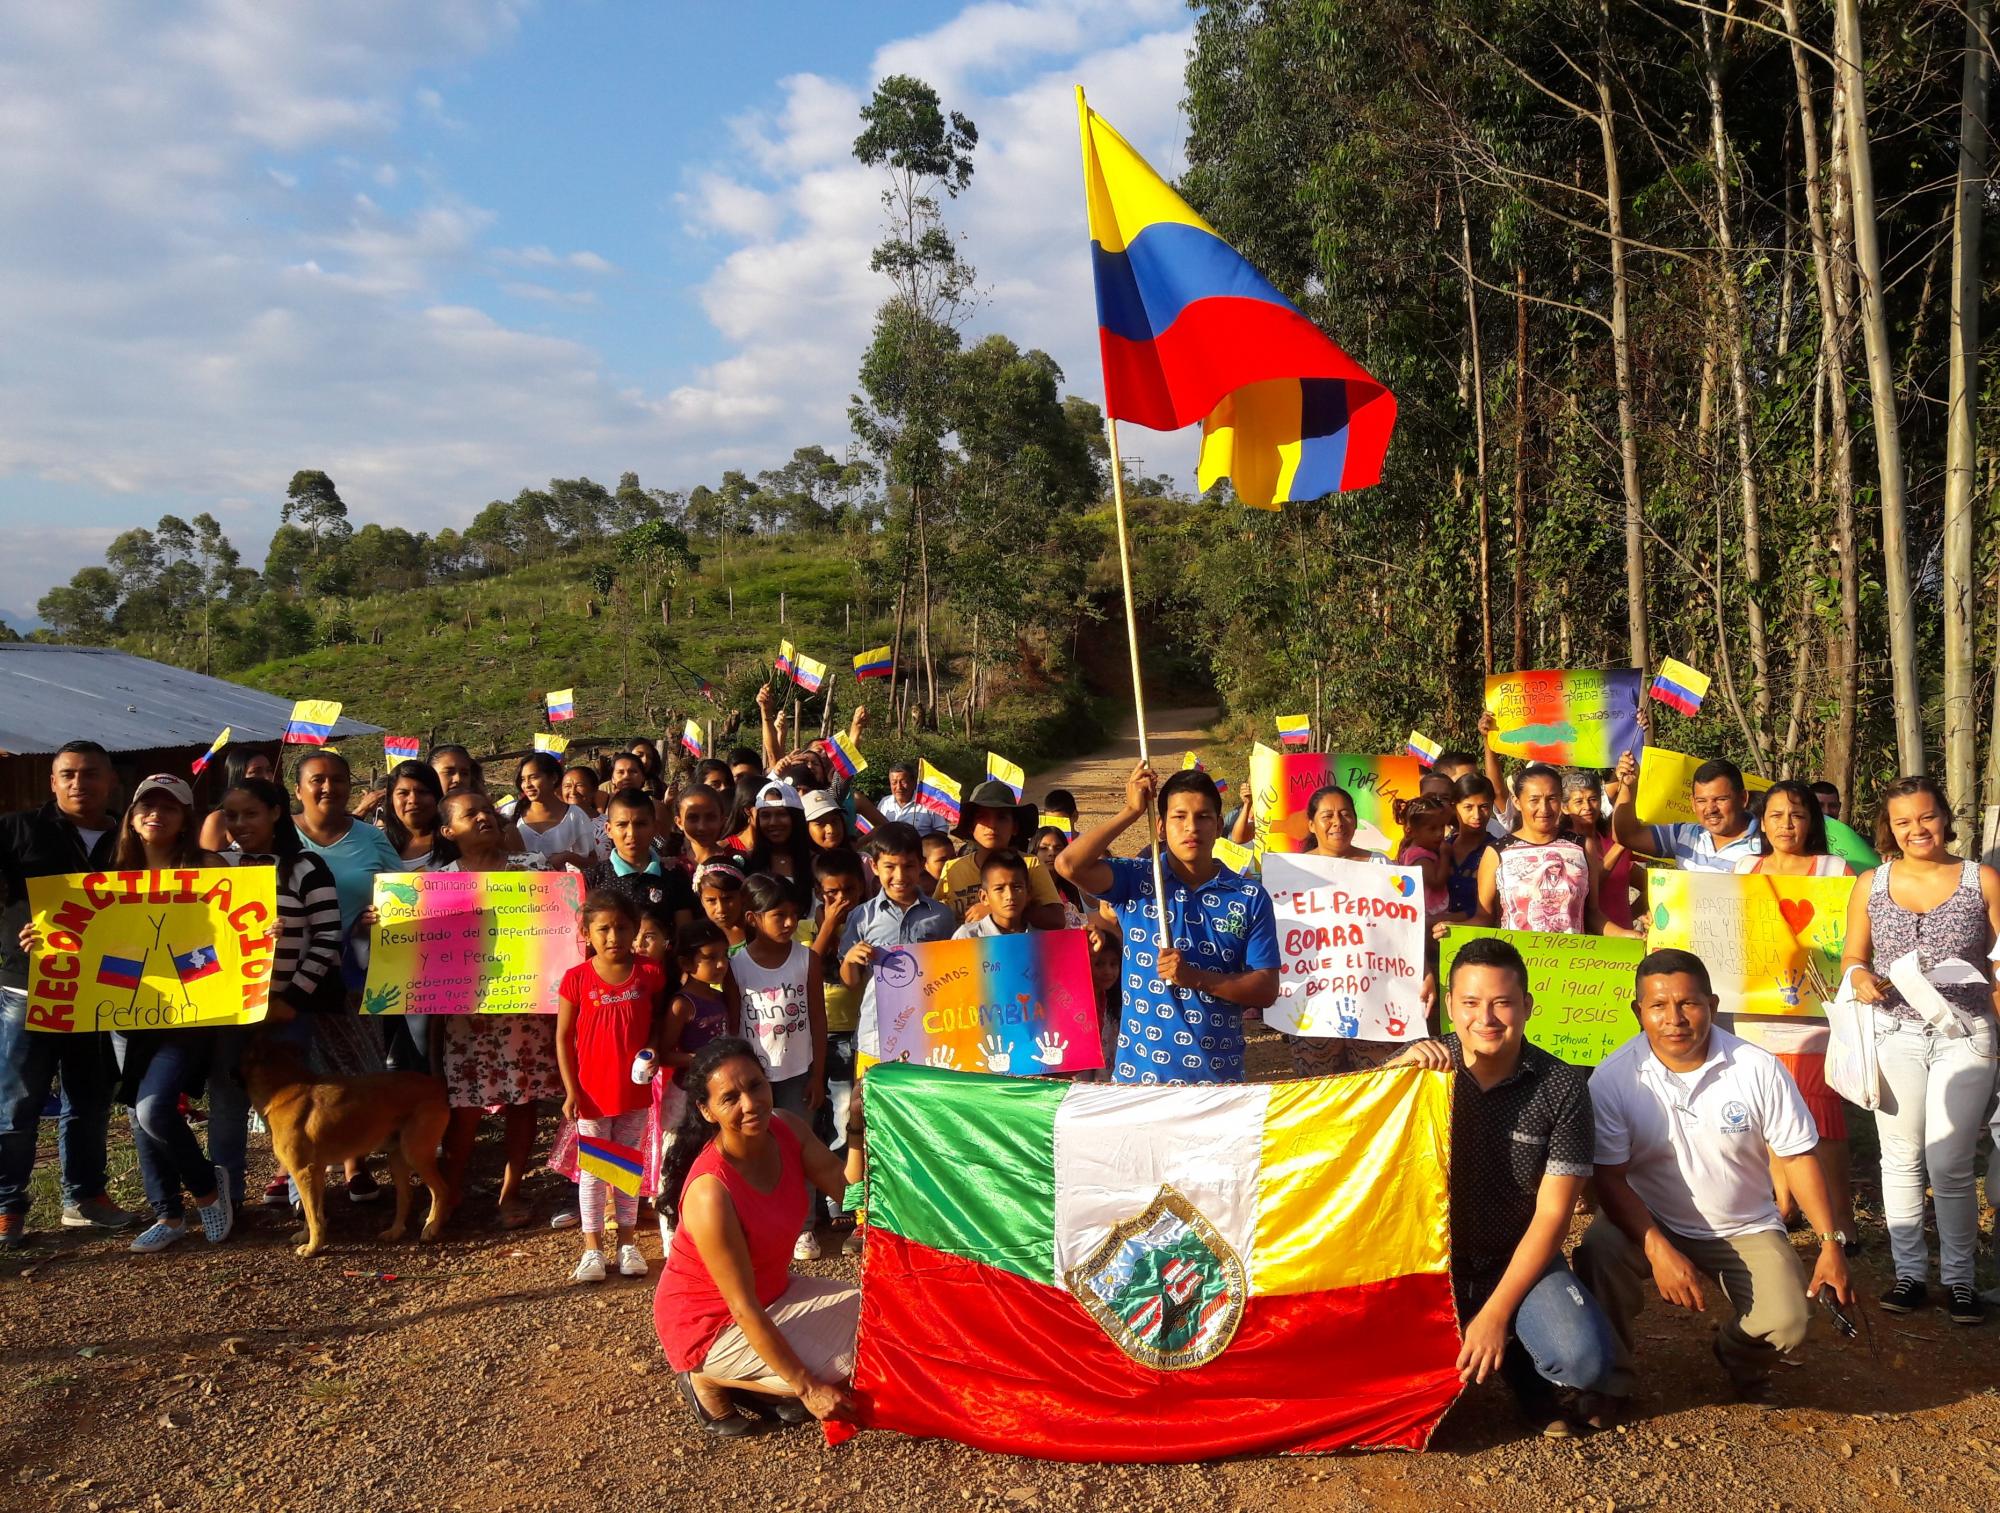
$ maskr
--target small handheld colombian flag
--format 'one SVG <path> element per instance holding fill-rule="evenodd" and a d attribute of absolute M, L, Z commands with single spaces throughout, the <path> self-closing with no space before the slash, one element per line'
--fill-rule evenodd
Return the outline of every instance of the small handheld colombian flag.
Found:
<path fill-rule="evenodd" d="M 938 815 L 954 826 L 959 822 L 961 812 L 960 807 L 961 789 L 957 782 L 921 758 L 919 764 L 919 781 L 916 800 L 920 807 Z"/>
<path fill-rule="evenodd" d="M 551 691 L 545 695 L 547 718 L 551 721 L 566 721 L 574 718 L 574 707 L 573 688 L 566 688 L 561 690 Z"/>
<path fill-rule="evenodd" d="M 533 750 L 561 757 L 565 752 L 570 741 L 564 736 L 544 732 L 533 734 Z"/>
<path fill-rule="evenodd" d="M 1302 746 L 1310 743 L 1312 737 L 1310 717 L 1304 714 L 1287 714 L 1277 716 L 1276 724 L 1281 743 L 1287 746 Z"/>
<path fill-rule="evenodd" d="M 867 768 L 868 763 L 855 744 L 842 734 L 836 733 L 824 743 L 830 761 L 836 772 L 845 778 L 852 778 Z"/>
<path fill-rule="evenodd" d="M 413 736 L 384 735 L 384 750 L 385 762 L 394 763 L 418 759 L 421 747 L 420 738 Z"/>
<path fill-rule="evenodd" d="M 691 755 L 697 758 L 706 757 L 706 752 L 702 729 L 692 718 L 685 720 L 681 738 L 681 745 Z"/>
<path fill-rule="evenodd" d="M 796 678 L 795 664 L 797 655 L 795 647 L 789 640 L 783 640 L 774 663 L 774 671 L 779 677 Z"/>
<path fill-rule="evenodd" d="M 987 757 L 986 774 L 989 779 L 1004 783 L 1011 789 L 1017 801 L 1021 798 L 1025 781 L 1025 773 L 1022 767 L 990 751 Z"/>
<path fill-rule="evenodd" d="M 826 664 L 800 654 L 795 659 L 794 678 L 799 688 L 806 693 L 817 692 L 821 687 L 827 672 Z"/>
<path fill-rule="evenodd" d="M 634 1196 L 639 1195 L 644 1171 L 644 1158 L 638 1149 L 606 1139 L 579 1133 L 577 1144 L 577 1163 L 580 1171 L 597 1177 L 621 1191 Z"/>
<path fill-rule="evenodd" d="M 1441 745 L 1414 729 L 1410 732 L 1407 742 L 1407 752 L 1426 767 L 1432 766 L 1442 751 Z"/>
<path fill-rule="evenodd" d="M 892 671 L 891 649 L 887 644 L 855 655 L 853 659 L 855 675 L 858 679 L 883 678 L 890 676 Z"/>
<path fill-rule="evenodd" d="M 326 744 L 340 715 L 342 705 L 339 701 L 317 700 L 301 700 L 296 702 L 289 717 L 281 743 L 320 746 Z"/>
<path fill-rule="evenodd" d="M 217 754 L 221 752 L 231 739 L 232 727 L 225 727 L 206 751 L 191 764 L 191 775 L 197 776 L 203 772 Z"/>
<path fill-rule="evenodd" d="M 1651 697 L 1687 716 L 1694 716 L 1700 708 L 1711 683 L 1710 677 L 1675 659 L 1665 658 L 1650 688 Z"/>
<path fill-rule="evenodd" d="M 1208 773 L 1219 793 L 1226 792 L 1229 786 L 1226 779 L 1216 776 L 1191 751 L 1183 754 L 1182 770 L 1194 770 Z"/>

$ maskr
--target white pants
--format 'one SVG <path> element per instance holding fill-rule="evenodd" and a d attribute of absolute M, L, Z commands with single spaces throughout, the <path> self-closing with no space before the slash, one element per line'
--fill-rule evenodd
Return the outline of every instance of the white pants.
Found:
<path fill-rule="evenodd" d="M 1877 1012 L 1875 1020 L 1883 1098 L 1877 1117 L 1885 1211 L 1895 1272 L 1898 1279 L 1928 1281 L 1929 1267 L 1924 1231 L 1924 1196 L 1928 1177 L 1940 1243 L 1939 1275 L 1944 1286 L 1973 1285 L 1978 1218 L 1974 1181 L 1974 1153 L 1996 1081 L 1995 1024 L 1989 1015 L 1970 1022 L 1971 1034 L 1949 1038 L 1924 1025 Z"/>

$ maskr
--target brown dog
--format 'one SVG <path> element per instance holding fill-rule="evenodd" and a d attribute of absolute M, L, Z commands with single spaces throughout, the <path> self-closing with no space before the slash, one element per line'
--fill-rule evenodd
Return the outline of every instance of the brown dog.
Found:
<path fill-rule="evenodd" d="M 297 1048 L 262 1035 L 246 1048 L 241 1067 L 250 1100 L 270 1129 L 274 1152 L 298 1192 L 307 1227 L 294 1236 L 300 1258 L 319 1254 L 325 1241 L 324 1202 L 326 1166 L 386 1149 L 395 1199 L 394 1220 L 379 1238 L 392 1241 L 404 1238 L 412 1200 L 410 1174 L 416 1172 L 430 1192 L 431 1206 L 420 1238 L 434 1240 L 448 1216 L 452 1203 L 437 1164 L 437 1151 L 450 1117 L 445 1090 L 437 1079 L 411 1071 L 347 1077 L 313 1075 Z"/>

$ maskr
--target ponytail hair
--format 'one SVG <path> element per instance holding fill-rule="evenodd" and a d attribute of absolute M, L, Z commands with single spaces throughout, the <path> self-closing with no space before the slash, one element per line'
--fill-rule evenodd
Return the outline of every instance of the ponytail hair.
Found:
<path fill-rule="evenodd" d="M 749 1042 L 739 1037 L 720 1036 L 698 1049 L 686 1071 L 686 1095 L 681 1116 L 662 1168 L 661 1187 L 655 1206 L 678 1226 L 681 1194 L 692 1167 L 716 1136 L 717 1126 L 703 1115 L 699 1106 L 706 1098 L 709 1079 L 726 1062 L 740 1057 L 756 1061 L 756 1054 Z"/>

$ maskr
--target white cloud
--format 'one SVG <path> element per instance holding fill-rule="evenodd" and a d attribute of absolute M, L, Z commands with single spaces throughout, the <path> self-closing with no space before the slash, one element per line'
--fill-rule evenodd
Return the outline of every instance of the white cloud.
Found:
<path fill-rule="evenodd" d="M 495 255 L 499 261 L 517 266 L 541 269 L 567 269 L 602 275 L 616 272 L 614 265 L 599 254 L 588 250 L 580 250 L 565 254 L 558 253 L 543 244 L 525 247 L 499 250 Z"/>
<path fill-rule="evenodd" d="M 503 292 L 516 297 L 574 307 L 590 306 L 597 303 L 597 296 L 594 291 L 567 291 L 529 282 L 511 281 L 500 285 Z"/>

